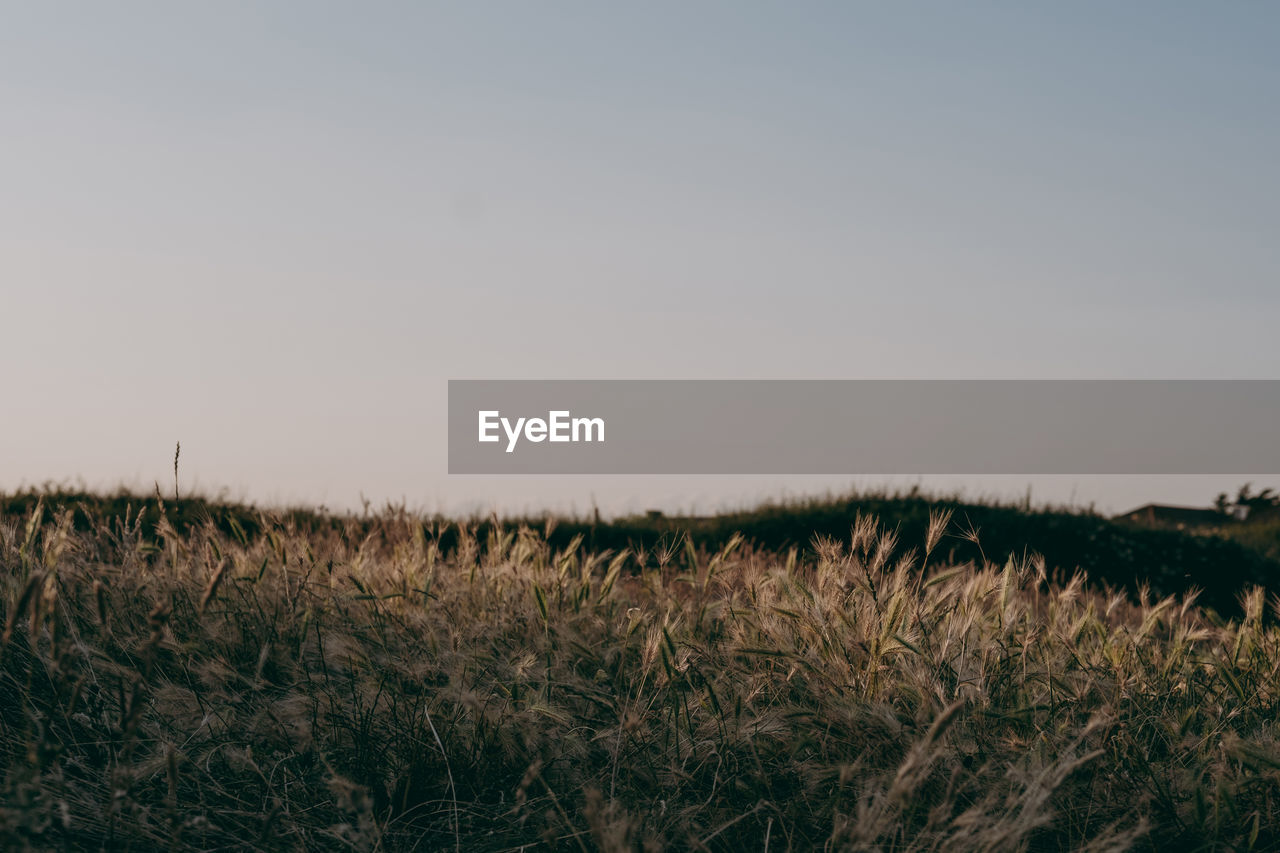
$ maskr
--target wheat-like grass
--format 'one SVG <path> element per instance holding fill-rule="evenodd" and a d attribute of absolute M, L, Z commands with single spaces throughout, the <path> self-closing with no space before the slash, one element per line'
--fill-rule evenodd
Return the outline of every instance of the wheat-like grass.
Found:
<path fill-rule="evenodd" d="M 1127 600 L 1093 591 L 1082 576 L 1055 587 L 1035 561 L 994 566 L 929 566 L 950 519 L 935 515 L 918 559 L 869 518 L 857 518 L 847 541 L 815 541 L 812 553 L 766 554 L 738 540 L 711 554 L 682 541 L 649 558 L 552 546 L 543 533 L 492 526 L 483 541 L 465 530 L 445 549 L 440 529 L 400 512 L 356 528 L 316 534 L 265 516 L 256 534 L 112 521 L 78 534 L 64 512 L 48 524 L 7 517 L 0 525 L 0 770 L 0 846 L 54 849 L 574 849 L 975 850 L 1274 849 L 1280 844 L 1280 635 L 1260 590 L 1246 595 L 1240 620 L 1211 619 L 1188 600 Z"/>

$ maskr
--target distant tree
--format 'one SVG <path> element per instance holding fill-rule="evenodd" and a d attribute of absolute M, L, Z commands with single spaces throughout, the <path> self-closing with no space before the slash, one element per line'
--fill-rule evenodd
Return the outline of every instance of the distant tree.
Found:
<path fill-rule="evenodd" d="M 1272 488 L 1265 488 L 1257 493 L 1252 493 L 1252 483 L 1246 483 L 1239 490 L 1235 501 L 1235 505 L 1248 507 L 1252 510 L 1280 506 L 1280 495 Z"/>

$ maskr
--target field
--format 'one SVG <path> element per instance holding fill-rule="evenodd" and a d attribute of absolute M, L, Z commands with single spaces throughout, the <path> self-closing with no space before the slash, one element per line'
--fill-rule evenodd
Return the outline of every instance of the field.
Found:
<path fill-rule="evenodd" d="M 359 518 L 196 510 L 154 497 L 115 504 L 29 496 L 0 517 L 0 847 L 48 849 L 615 850 L 1280 850 L 1280 634 L 1273 601 L 1261 587 L 1243 588 L 1203 609 L 1192 594 L 1144 595 L 1141 579 L 1114 593 L 1060 564 L 1037 560 L 1034 536 L 1018 552 L 986 545 L 978 525 L 933 507 L 918 526 L 845 515 L 838 535 L 770 542 L 765 535 L 641 536 L 638 528 L 542 524 L 449 525 L 393 509 Z"/>

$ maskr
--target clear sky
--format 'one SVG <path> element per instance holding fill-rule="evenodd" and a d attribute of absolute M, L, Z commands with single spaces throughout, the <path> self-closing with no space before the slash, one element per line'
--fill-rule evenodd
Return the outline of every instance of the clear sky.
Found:
<path fill-rule="evenodd" d="M 0 6 L 0 358 L 0 487 L 79 478 L 91 485 L 170 483 L 173 443 L 182 440 L 185 482 L 261 501 L 310 501 L 341 507 L 393 498 L 426 509 L 566 507 L 708 509 L 778 493 L 842 487 L 849 478 L 465 478 L 446 475 L 445 392 L 450 378 L 1276 378 L 1280 305 L 1280 5 L 1242 3 L 601 3 L 41 2 Z M 1037 478 L 1035 496 L 1118 508 L 1150 498 L 1202 503 L 1237 479 Z M 977 494 L 1021 494 L 1029 484 L 1017 478 L 924 481 Z"/>

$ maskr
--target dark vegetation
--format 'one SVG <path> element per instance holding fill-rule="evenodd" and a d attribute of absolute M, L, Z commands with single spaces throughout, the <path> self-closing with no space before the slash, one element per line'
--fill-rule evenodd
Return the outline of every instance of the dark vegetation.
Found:
<path fill-rule="evenodd" d="M 844 539 L 858 514 L 874 516 L 906 543 L 922 542 L 932 510 L 945 509 L 953 513 L 952 529 L 939 546 L 941 558 L 950 564 L 983 564 L 1042 555 L 1051 576 L 1063 581 L 1082 568 L 1094 582 L 1135 595 L 1145 586 L 1157 597 L 1197 591 L 1198 603 L 1226 614 L 1238 613 L 1239 591 L 1255 584 L 1273 592 L 1280 591 L 1280 516 L 1268 515 L 1254 522 L 1201 531 L 1152 528 L 1115 521 L 1087 511 L 994 502 L 967 502 L 957 498 L 912 492 L 877 492 L 768 504 L 754 509 L 704 517 L 668 517 L 656 512 L 606 521 L 588 518 L 469 519 L 469 525 L 483 542 L 497 523 L 508 533 L 522 526 L 549 530 L 548 543 L 560 549 L 579 536 L 589 550 L 630 550 L 650 556 L 682 548 L 685 540 L 714 551 L 738 536 L 762 551 L 811 553 L 815 536 Z M 90 530 L 102 519 L 140 518 L 143 534 L 154 529 L 163 509 L 168 522 L 180 533 L 209 522 L 227 537 L 246 539 L 259 535 L 268 517 L 302 533 L 318 534 L 353 527 L 366 533 L 373 531 L 381 514 L 338 515 L 307 508 L 278 509 L 266 514 L 252 506 L 194 496 L 176 500 L 121 491 L 105 495 L 86 492 L 29 490 L 0 497 L 0 512 L 26 518 L 41 503 L 47 522 L 57 506 L 69 509 L 75 529 Z M 440 530 L 438 541 L 446 554 L 456 545 L 458 528 L 437 517 L 424 520 Z M 1270 489 L 1257 496 L 1244 487 L 1243 498 L 1270 500 Z"/>
<path fill-rule="evenodd" d="M 609 525 L 447 525 L 394 509 L 355 517 L 268 512 L 192 499 L 8 496 L 0 531 L 0 848 L 54 850 L 799 850 L 1280 850 L 1280 626 L 1262 588 L 1239 589 L 1230 616 L 1200 609 L 1192 598 L 1107 595 L 1081 574 L 1056 583 L 1037 559 L 994 561 L 986 533 L 1011 536 L 1018 510 L 1000 506 L 964 520 L 915 496 L 864 498 L 891 518 L 883 527 L 850 503 L 813 503 L 797 523 L 780 506 L 723 520 L 636 519 Z M 1148 543 L 1168 556 L 1195 552 L 1195 540 L 1120 530 L 1095 517 L 1025 512 L 1024 529 L 1055 533 L 1069 546 L 1080 531 L 1105 531 L 1090 542 Z M 774 551 L 721 535 L 736 523 Z M 801 532 L 839 524 L 837 539 Z"/>

